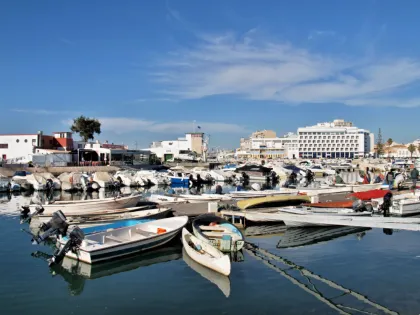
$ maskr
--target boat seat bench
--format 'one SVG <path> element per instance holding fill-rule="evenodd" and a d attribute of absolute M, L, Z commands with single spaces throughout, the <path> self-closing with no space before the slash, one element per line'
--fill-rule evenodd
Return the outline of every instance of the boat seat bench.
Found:
<path fill-rule="evenodd" d="M 118 237 L 110 235 L 108 235 L 104 237 L 106 238 L 104 239 L 108 239 L 115 242 L 120 243 L 126 242 L 130 240 L 124 239 L 122 239 Z"/>
<path fill-rule="evenodd" d="M 224 232 L 229 230 L 223 227 L 217 226 L 199 226 L 200 229 L 204 231 L 217 231 Z"/>
<path fill-rule="evenodd" d="M 139 229 L 135 229 L 135 233 L 139 234 L 143 236 L 148 237 L 158 235 L 157 233 L 147 231 Z"/>
<path fill-rule="evenodd" d="M 220 237 L 220 238 L 224 236 L 224 235 L 228 235 L 233 236 L 235 235 L 235 233 L 231 233 L 215 232 L 204 232 L 203 230 L 203 234 L 206 236 L 211 237 Z"/>

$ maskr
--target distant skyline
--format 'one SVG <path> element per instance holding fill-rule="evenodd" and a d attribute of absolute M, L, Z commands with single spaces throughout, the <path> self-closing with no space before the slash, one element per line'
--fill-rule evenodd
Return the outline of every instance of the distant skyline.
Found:
<path fill-rule="evenodd" d="M 397 142 L 407 143 L 419 138 L 418 119 L 420 112 L 420 44 L 417 37 L 419 2 L 413 0 L 402 3 L 388 0 L 322 1 L 262 1 L 218 0 L 207 2 L 189 0 L 169 1 L 139 1 L 129 0 L 119 3 L 113 1 L 89 2 L 78 0 L 70 2 L 21 0 L 0 3 L 0 35 L 2 39 L 0 54 L 0 104 L 1 116 L 0 133 L 34 133 L 40 129 L 47 133 L 68 128 L 72 119 L 81 114 L 100 119 L 103 132 L 96 139 L 146 148 L 153 141 L 176 139 L 193 130 L 193 120 L 201 131 L 211 135 L 210 146 L 238 148 L 240 138 L 249 136 L 254 130 L 273 129 L 280 135 L 296 131 L 298 127 L 339 119 L 351 121 L 357 126 L 375 133 L 381 128 L 384 141 L 391 137 Z"/>

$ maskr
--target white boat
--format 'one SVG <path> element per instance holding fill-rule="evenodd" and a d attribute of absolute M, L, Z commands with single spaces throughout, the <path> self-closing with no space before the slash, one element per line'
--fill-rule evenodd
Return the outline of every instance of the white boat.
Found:
<path fill-rule="evenodd" d="M 246 220 L 254 222 L 284 222 L 288 226 L 298 226 L 335 225 L 333 224 L 311 224 L 309 219 L 309 223 L 305 223 L 305 217 L 321 217 L 325 218 L 330 217 L 360 217 L 358 216 L 367 217 L 372 216 L 372 212 L 333 212 L 328 213 L 326 212 L 314 212 L 306 210 L 299 210 L 295 208 L 280 208 L 279 211 L 267 213 L 259 212 L 247 212 L 245 215 Z M 291 217 L 301 219 L 297 221 L 289 220 Z M 351 209 L 339 209 L 342 210 L 347 210 L 352 211 Z"/>
<path fill-rule="evenodd" d="M 9 179 L 7 177 L 0 175 L 0 192 L 6 192 L 10 191 L 11 185 Z"/>
<path fill-rule="evenodd" d="M 360 192 L 372 190 L 377 189 L 381 189 L 383 184 L 381 183 L 376 183 L 374 184 L 335 184 L 334 186 L 338 188 L 345 187 L 351 187 L 353 192 Z"/>
<path fill-rule="evenodd" d="M 111 212 L 86 215 L 74 216 L 66 216 L 66 222 L 70 225 L 76 225 L 82 228 L 91 227 L 91 226 L 107 224 L 126 220 L 147 219 L 151 218 L 155 219 L 159 219 L 167 217 L 173 210 L 170 208 L 150 208 L 142 206 L 143 207 L 139 207 L 127 208 L 127 211 L 119 213 Z M 52 217 L 48 215 L 44 215 L 40 214 L 33 218 L 30 225 L 34 228 L 38 226 L 42 223 L 48 222 Z"/>
<path fill-rule="evenodd" d="M 230 176 L 231 172 L 226 172 L 222 170 L 212 170 L 210 171 L 209 172 L 210 176 L 212 177 L 214 181 L 219 182 L 224 182 L 229 180 L 229 174 Z"/>
<path fill-rule="evenodd" d="M 230 295 L 230 281 L 229 277 L 223 275 L 217 272 L 205 267 L 198 263 L 193 260 L 187 253 L 185 249 L 183 249 L 182 254 L 183 259 L 186 264 L 192 269 L 206 279 L 217 286 L 222 292 L 227 299 Z"/>
<path fill-rule="evenodd" d="M 390 209 L 390 213 L 394 215 L 401 216 L 408 216 L 413 215 L 420 214 L 420 201 L 418 195 L 417 198 L 394 200 L 392 202 L 392 206 Z"/>
<path fill-rule="evenodd" d="M 283 188 L 280 190 L 273 190 L 253 191 L 234 191 L 229 193 L 228 195 L 233 198 L 237 199 L 254 198 L 270 196 L 279 195 L 297 195 L 298 191 L 294 189 L 283 189 Z"/>
<path fill-rule="evenodd" d="M 108 188 L 113 186 L 114 181 L 111 175 L 107 172 L 95 172 L 92 177 L 93 177 L 93 181 L 97 183 L 101 188 Z"/>
<path fill-rule="evenodd" d="M 103 199 L 82 200 L 62 201 L 55 201 L 54 203 L 42 205 L 43 211 L 43 215 L 51 215 L 56 211 L 61 210 L 64 214 L 69 215 L 77 215 L 77 213 L 86 213 L 102 211 L 107 210 L 112 210 L 126 208 L 135 207 L 139 201 L 141 195 L 131 195 L 126 197 L 115 197 Z M 30 213 L 33 213 L 39 209 L 40 205 L 29 205 Z"/>
<path fill-rule="evenodd" d="M 236 252 L 241 250 L 245 243 L 244 237 L 241 231 L 238 229 L 230 222 L 212 214 L 204 214 L 194 218 L 192 225 L 193 231 L 195 236 L 205 242 L 209 243 L 223 252 Z"/>
<path fill-rule="evenodd" d="M 180 194 L 180 197 L 186 200 L 190 203 L 199 203 L 217 201 L 227 200 L 231 200 L 232 199 L 231 197 L 226 195 L 212 194 L 203 194 L 199 195 L 185 194 Z"/>
<path fill-rule="evenodd" d="M 37 175 L 41 176 L 45 179 L 47 180 L 51 180 L 53 184 L 53 189 L 56 190 L 61 190 L 61 181 L 52 174 L 48 172 L 45 172 L 41 173 L 37 173 Z"/>
<path fill-rule="evenodd" d="M 401 218 L 393 217 L 371 216 L 346 216 L 338 215 L 334 216 L 330 215 L 306 215 L 283 213 L 246 213 L 246 219 L 253 219 L 250 221 L 269 221 L 276 222 L 283 221 L 286 225 L 291 226 L 350 226 L 369 227 L 382 228 L 399 229 L 416 231 L 420 231 L 420 218 Z"/>
<path fill-rule="evenodd" d="M 71 173 L 66 172 L 59 175 L 58 178 L 60 180 L 63 192 L 64 191 L 72 191 L 83 190 L 83 185 L 82 180 L 83 174 L 80 172 L 69 172 Z"/>
<path fill-rule="evenodd" d="M 177 196 L 170 196 L 155 194 L 153 194 L 148 197 L 147 198 L 148 201 L 157 203 L 163 205 L 172 204 L 185 203 L 189 202 L 185 199 Z"/>
<path fill-rule="evenodd" d="M 67 252 L 65 256 L 91 264 L 94 263 L 137 253 L 152 249 L 163 245 L 174 239 L 181 230 L 188 222 L 188 216 L 182 216 L 178 217 L 168 218 L 117 229 L 113 229 L 98 233 L 86 235 L 83 240 L 80 246 Z M 68 240 L 67 238 L 59 238 L 57 246 L 61 249 L 64 247 Z"/>
<path fill-rule="evenodd" d="M 224 275 L 229 276 L 231 269 L 231 265 L 229 257 L 214 247 L 210 244 L 199 239 L 190 233 L 183 227 L 182 234 L 182 240 L 184 248 L 189 256 L 195 261 L 200 264 L 206 267 Z"/>
<path fill-rule="evenodd" d="M 47 185 L 47 180 L 43 177 L 41 175 L 35 174 L 31 174 L 26 176 L 27 183 L 29 183 L 32 187 L 34 190 L 39 191 L 46 190 L 47 188 L 46 183 Z"/>
<path fill-rule="evenodd" d="M 122 170 L 124 171 L 117 171 L 115 175 L 114 174 L 114 179 L 119 182 L 124 186 L 131 187 L 136 187 L 140 185 L 136 179 L 136 172 L 127 170 Z"/>

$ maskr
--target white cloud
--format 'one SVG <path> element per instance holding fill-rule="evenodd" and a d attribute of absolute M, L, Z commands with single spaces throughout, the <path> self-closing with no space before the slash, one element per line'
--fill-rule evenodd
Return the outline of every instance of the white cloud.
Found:
<path fill-rule="evenodd" d="M 194 122 L 190 121 L 160 122 L 141 119 L 122 117 L 101 117 L 97 119 L 101 122 L 101 130 L 104 131 L 113 132 L 117 134 L 122 134 L 139 131 L 146 131 L 156 133 L 166 133 L 181 134 L 192 131 Z M 201 131 L 209 134 L 216 133 L 225 133 L 246 134 L 250 132 L 244 127 L 236 124 L 213 122 L 200 122 L 202 121 L 194 123 L 196 127 L 201 126 Z M 62 123 L 69 126 L 72 124 L 72 120 L 64 120 Z"/>
<path fill-rule="evenodd" d="M 239 38 L 231 33 L 220 35 L 200 35 L 198 43 L 189 48 L 169 53 L 153 76 L 160 85 L 165 86 L 165 93 L 179 99 L 195 99 L 217 95 L 236 95 L 244 99 L 277 101 L 290 104 L 309 103 L 340 103 L 350 105 L 358 105 L 365 101 L 365 105 L 404 106 L 399 104 L 417 104 L 418 97 L 406 98 L 396 95 L 420 81 L 420 60 L 405 58 L 381 59 L 370 60 L 346 57 L 342 55 L 330 55 L 313 53 L 307 50 L 298 48 L 288 42 L 264 41 L 258 37 L 258 32 L 252 31 Z M 333 31 L 316 31 L 318 36 L 322 35 L 335 36 Z"/>

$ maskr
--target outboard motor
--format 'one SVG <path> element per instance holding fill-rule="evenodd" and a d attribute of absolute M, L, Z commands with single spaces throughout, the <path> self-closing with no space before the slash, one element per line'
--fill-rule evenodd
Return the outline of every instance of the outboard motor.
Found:
<path fill-rule="evenodd" d="M 73 226 L 75 227 L 68 234 L 68 240 L 60 249 L 56 251 L 51 259 L 49 259 L 49 266 L 60 263 L 63 259 L 66 253 L 70 251 L 71 250 L 73 251 L 82 244 L 82 242 L 85 236 L 83 231 L 77 226 Z"/>
<path fill-rule="evenodd" d="M 364 201 L 360 200 L 358 200 L 354 202 L 353 203 L 352 207 L 353 211 L 358 212 L 362 212 L 367 211 L 366 205 Z"/>
<path fill-rule="evenodd" d="M 216 188 L 216 192 L 214 193 L 221 195 L 223 194 L 223 190 L 221 185 L 217 185 Z"/>
<path fill-rule="evenodd" d="M 54 190 L 54 181 L 53 183 L 52 178 L 51 180 L 50 178 L 46 180 L 46 189 L 47 191 L 51 191 Z"/>
<path fill-rule="evenodd" d="M 32 241 L 38 244 L 43 242 L 48 238 L 51 236 L 56 235 L 56 236 L 61 235 L 66 235 L 69 224 L 66 221 L 66 217 L 62 211 L 58 210 L 58 211 L 54 212 L 51 219 L 46 223 L 41 224 L 40 228 L 40 232 L 43 232 L 40 236 L 38 232 L 38 236 L 33 238 Z"/>

